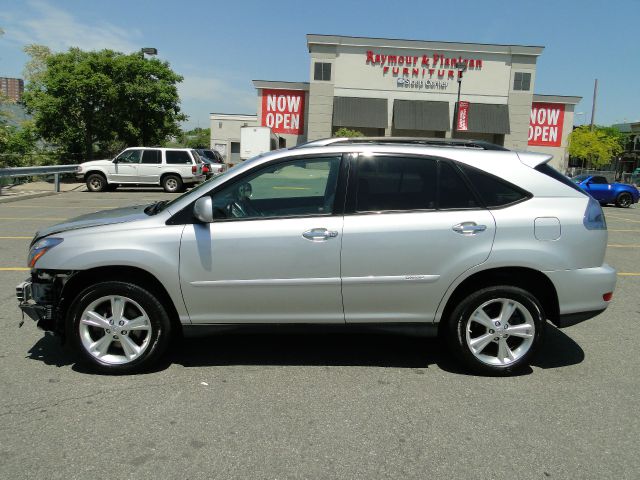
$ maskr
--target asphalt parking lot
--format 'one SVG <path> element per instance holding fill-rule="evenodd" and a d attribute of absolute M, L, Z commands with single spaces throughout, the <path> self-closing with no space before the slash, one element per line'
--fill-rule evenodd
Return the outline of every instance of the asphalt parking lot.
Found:
<path fill-rule="evenodd" d="M 562 331 L 549 325 L 545 341 L 530 370 L 511 378 L 489 378 L 467 375 L 457 367 L 437 340 L 403 336 L 322 334 L 318 335 L 220 335 L 207 339 L 187 340 L 174 347 L 167 362 L 153 373 L 124 377 L 94 375 L 83 370 L 55 338 L 44 335 L 29 318 L 19 330 L 20 313 L 15 300 L 15 286 L 29 274 L 24 268 L 28 244 L 37 228 L 92 211 L 174 197 L 159 190 L 120 190 L 97 194 L 79 191 L 0 205 L 0 478 L 84 479 L 89 478 L 297 478 L 404 479 L 409 478 L 636 479 L 640 470 L 640 394 L 640 364 L 637 353 L 640 336 L 640 206 L 624 209 L 605 207 L 609 231 L 608 262 L 619 270 L 618 284 L 612 305 L 603 315 Z"/>

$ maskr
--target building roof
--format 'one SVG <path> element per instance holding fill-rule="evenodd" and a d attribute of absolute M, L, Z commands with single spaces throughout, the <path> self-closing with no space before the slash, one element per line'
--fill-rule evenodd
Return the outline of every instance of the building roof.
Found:
<path fill-rule="evenodd" d="M 309 91 L 309 82 L 300 82 L 280 81 L 258 80 L 252 80 L 253 84 L 256 89 L 279 89 L 300 90 Z"/>
<path fill-rule="evenodd" d="M 575 105 L 579 103 L 582 99 L 582 97 L 578 96 L 549 95 L 544 94 L 533 94 L 533 101 L 540 102 L 554 103 L 571 104 Z"/>
<path fill-rule="evenodd" d="M 504 44 L 493 44 L 458 42 L 413 40 L 403 39 L 393 39 L 373 37 L 360 37 L 333 35 L 315 34 L 307 34 L 307 44 L 310 52 L 310 46 L 314 44 L 323 45 L 336 45 L 371 47 L 384 47 L 412 49 L 424 49 L 469 52 L 497 53 L 508 54 L 531 55 L 537 56 L 541 54 L 545 46 L 514 45 Z"/>

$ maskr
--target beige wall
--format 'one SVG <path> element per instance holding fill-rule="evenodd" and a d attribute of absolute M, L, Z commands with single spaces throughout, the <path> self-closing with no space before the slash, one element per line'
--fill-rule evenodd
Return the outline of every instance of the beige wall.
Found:
<path fill-rule="evenodd" d="M 482 59 L 482 67 L 470 69 L 464 73 L 461 91 L 461 100 L 477 103 L 509 104 L 511 133 L 504 136 L 504 143 L 511 148 L 525 148 L 527 143 L 528 122 L 535 79 L 536 55 L 515 54 L 498 52 L 459 50 L 406 48 L 379 46 L 325 45 L 311 44 L 309 119 L 307 132 L 308 140 L 329 137 L 332 131 L 333 96 L 376 98 L 386 98 L 388 102 L 388 126 L 384 133 L 391 136 L 393 121 L 393 103 L 395 99 L 412 100 L 449 101 L 449 124 L 452 125 L 459 84 L 455 78 L 448 78 L 448 73 L 453 67 L 431 65 L 434 53 L 450 58 Z M 402 65 L 398 74 L 393 74 L 393 64 L 386 73 L 383 65 L 367 63 L 367 50 L 375 54 L 418 57 L 419 76 L 413 76 L 413 65 L 409 67 L 411 73 L 408 77 L 402 74 Z M 531 89 L 527 92 L 512 92 L 513 75 L 517 70 L 532 73 Z M 313 79 L 315 61 L 332 62 L 332 81 L 320 82 Z M 398 86 L 398 77 L 424 83 L 422 88 Z M 445 82 L 444 88 L 424 88 L 426 80 Z M 423 54 L 430 58 L 430 67 L 421 66 Z M 438 69 L 446 71 L 444 79 L 437 77 Z M 429 68 L 435 68 L 436 75 L 429 77 Z M 449 130 L 445 136 L 452 136 Z"/>

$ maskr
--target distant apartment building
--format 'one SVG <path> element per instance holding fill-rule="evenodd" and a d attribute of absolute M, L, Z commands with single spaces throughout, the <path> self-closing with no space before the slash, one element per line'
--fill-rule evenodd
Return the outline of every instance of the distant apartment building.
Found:
<path fill-rule="evenodd" d="M 9 101 L 16 102 L 20 101 L 24 90 L 24 83 L 23 79 L 15 78 L 0 77 L 0 95 L 7 97 Z"/>

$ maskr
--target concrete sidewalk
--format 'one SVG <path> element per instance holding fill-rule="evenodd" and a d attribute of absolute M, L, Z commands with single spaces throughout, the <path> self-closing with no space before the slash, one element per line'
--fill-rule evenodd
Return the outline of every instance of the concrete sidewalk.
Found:
<path fill-rule="evenodd" d="M 48 196 L 71 191 L 80 191 L 86 189 L 85 184 L 80 182 L 74 183 L 60 183 L 60 192 L 55 192 L 53 183 L 41 181 L 22 184 L 14 186 L 4 186 L 0 188 L 0 203 L 4 203 L 33 198 Z"/>

